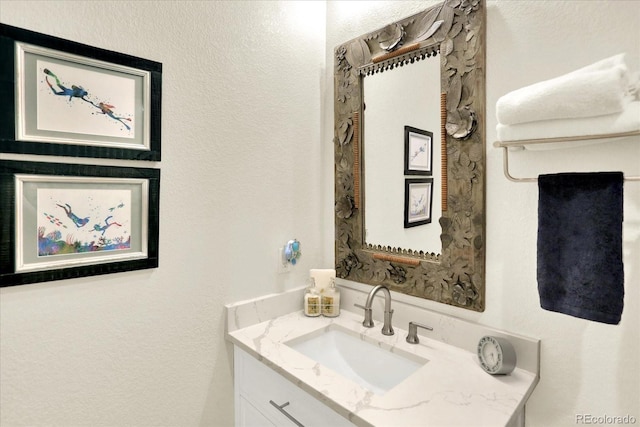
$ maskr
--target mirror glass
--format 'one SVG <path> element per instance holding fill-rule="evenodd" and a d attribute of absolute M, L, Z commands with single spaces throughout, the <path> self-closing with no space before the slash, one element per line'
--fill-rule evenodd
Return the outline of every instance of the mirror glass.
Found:
<path fill-rule="evenodd" d="M 486 13 L 484 0 L 446 0 L 420 12 L 337 46 L 334 53 L 335 266 L 337 277 L 374 286 L 382 284 L 394 291 L 475 311 L 483 311 L 485 306 L 485 66 Z M 430 161 L 423 160 L 428 140 Z M 405 151 L 405 137 L 410 143 Z"/>
<path fill-rule="evenodd" d="M 440 56 L 433 56 L 384 72 L 363 76 L 363 147 L 363 171 L 365 242 L 370 245 L 380 245 L 439 254 L 441 250 L 439 219 L 441 215 L 441 179 Z M 413 227 L 404 227 L 405 203 L 405 180 L 411 178 L 432 178 L 432 196 L 424 205 L 430 212 L 431 222 Z M 410 132 L 409 152 L 405 154 L 405 126 L 430 132 L 428 136 Z M 428 165 L 425 169 L 415 167 L 418 172 L 405 173 L 406 154 L 413 165 Z M 420 143 L 418 149 L 412 142 L 415 137 Z"/>

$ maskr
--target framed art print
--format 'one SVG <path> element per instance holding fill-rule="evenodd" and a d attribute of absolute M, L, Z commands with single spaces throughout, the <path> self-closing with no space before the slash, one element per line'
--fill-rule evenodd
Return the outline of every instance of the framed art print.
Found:
<path fill-rule="evenodd" d="M 10 161 L 0 161 L 0 190 L 2 199 L 0 225 L 0 285 L 6 286 L 158 267 L 158 221 L 160 171 L 155 169 Z"/>
<path fill-rule="evenodd" d="M 408 228 L 430 223 L 432 219 L 433 178 L 417 178 L 415 179 L 405 179 L 405 198 L 404 221 L 404 228 Z"/>
<path fill-rule="evenodd" d="M 159 161 L 161 157 L 160 144 L 160 121 L 162 64 L 147 60 L 97 48 L 18 28 L 0 24 L 0 61 L 4 64 L 0 69 L 0 98 L 1 106 L 0 152 L 129 159 Z"/>
<path fill-rule="evenodd" d="M 404 171 L 405 175 L 432 175 L 432 155 L 433 133 L 428 131 L 423 130 L 409 126 L 404 126 L 404 140 L 405 146 L 404 155 Z"/>

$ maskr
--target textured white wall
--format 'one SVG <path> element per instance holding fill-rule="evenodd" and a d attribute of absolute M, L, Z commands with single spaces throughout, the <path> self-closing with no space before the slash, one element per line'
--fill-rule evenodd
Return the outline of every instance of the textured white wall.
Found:
<path fill-rule="evenodd" d="M 325 3 L 168 1 L 4 1 L 0 2 L 0 19 L 4 23 L 163 62 L 162 161 L 156 164 L 97 161 L 93 163 L 161 168 L 160 261 L 159 269 L 7 288 L 0 290 L 0 426 L 20 425 L 85 426 L 111 425 L 218 426 L 233 424 L 231 364 L 229 349 L 224 340 L 223 304 L 302 285 L 309 268 L 331 266 L 321 264 L 324 242 L 322 145 L 332 145 L 320 138 L 322 111 L 320 107 L 324 68 Z M 276 275 L 276 249 L 295 236 L 302 242 L 303 258 L 292 274 Z M 36 156 L 6 156 L 2 158 L 42 159 Z M 93 160 L 47 159 L 65 162 Z"/>
<path fill-rule="evenodd" d="M 495 103 L 500 96 L 514 89 L 564 73 L 620 52 L 628 52 L 630 65 L 637 70 L 640 65 L 640 1 L 573 1 L 501 0 L 488 2 L 487 27 L 487 242 L 487 307 L 485 313 L 477 314 L 438 304 L 409 299 L 413 303 L 509 331 L 540 338 L 542 342 L 541 381 L 527 405 L 527 426 L 576 426 L 576 414 L 620 416 L 631 414 L 640 422 L 640 371 L 637 364 L 640 359 L 640 217 L 640 183 L 625 184 L 624 256 L 626 291 L 624 313 L 619 326 L 603 325 L 539 309 L 536 275 L 537 184 L 511 183 L 502 175 L 502 153 L 491 145 L 496 138 Z M 597 145 L 576 150 L 558 150 L 540 153 L 513 153 L 512 172 L 517 176 L 536 176 L 541 173 L 569 171 L 622 170 L 631 175 L 640 175 L 640 141 L 636 138 L 607 146 Z M 334 47 L 346 41 L 422 9 L 433 2 L 339 2 L 327 2 L 327 69 L 332 69 Z M 325 94 L 326 110 L 332 112 L 329 94 Z M 334 257 L 328 240 L 326 258 Z M 325 132 L 331 132 L 331 123 L 324 122 Z M 326 185 L 333 192 L 332 182 Z"/>

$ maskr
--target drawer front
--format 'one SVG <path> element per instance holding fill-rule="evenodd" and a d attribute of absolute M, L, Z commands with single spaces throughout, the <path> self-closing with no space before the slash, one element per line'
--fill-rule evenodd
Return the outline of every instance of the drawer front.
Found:
<path fill-rule="evenodd" d="M 236 398 L 236 426 L 253 427 L 275 427 L 276 425 L 264 414 L 256 408 L 242 395 L 238 395 Z"/>
<path fill-rule="evenodd" d="M 282 427 L 301 425 L 305 427 L 324 426 L 354 426 L 348 420 L 292 383 L 272 369 L 237 347 L 234 347 L 235 371 L 237 392 L 254 406 L 260 412 L 266 416 L 277 425 Z"/>

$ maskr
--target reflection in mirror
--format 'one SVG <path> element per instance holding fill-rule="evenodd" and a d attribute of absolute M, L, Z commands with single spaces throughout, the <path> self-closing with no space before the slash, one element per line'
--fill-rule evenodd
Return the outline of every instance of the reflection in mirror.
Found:
<path fill-rule="evenodd" d="M 364 104 L 363 133 L 363 171 L 365 242 L 370 245 L 380 245 L 438 254 L 441 252 L 441 228 L 438 221 L 441 215 L 441 207 L 440 120 L 440 56 L 433 56 L 389 71 L 376 73 L 363 77 L 363 100 Z M 405 126 L 431 132 L 431 141 L 424 140 L 423 150 L 409 149 L 408 157 L 414 161 L 430 157 L 428 162 L 431 166 L 429 175 L 433 180 L 433 195 L 426 205 L 431 207 L 431 223 L 405 229 L 403 218 L 405 207 L 405 179 L 427 175 L 414 173 L 405 173 Z"/>

